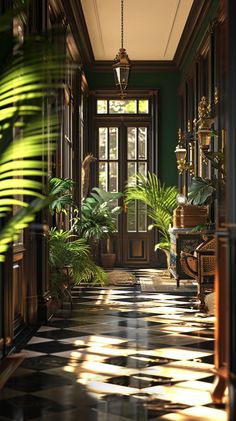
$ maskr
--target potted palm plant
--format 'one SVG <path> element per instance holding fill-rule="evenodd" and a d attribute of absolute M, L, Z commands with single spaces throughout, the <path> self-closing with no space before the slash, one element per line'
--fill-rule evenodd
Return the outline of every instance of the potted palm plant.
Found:
<path fill-rule="evenodd" d="M 99 188 L 94 187 L 87 198 L 82 203 L 81 214 L 76 223 L 75 228 L 79 236 L 85 238 L 91 245 L 94 251 L 94 257 L 97 258 L 96 253 L 98 249 L 98 246 L 101 240 L 105 240 L 105 252 L 101 254 L 100 258 L 103 267 L 111 267 L 115 264 L 116 256 L 115 252 L 113 254 L 111 237 L 117 230 L 117 215 L 121 212 L 121 208 L 118 204 L 118 200 L 124 195 L 120 192 L 107 192 Z"/>
<path fill-rule="evenodd" d="M 148 215 L 152 221 L 152 225 L 149 225 L 149 229 L 153 229 L 155 227 L 159 230 L 160 236 L 160 241 L 155 246 L 155 250 L 160 249 L 165 252 L 167 259 L 167 263 L 169 266 L 170 246 L 170 237 L 169 230 L 173 217 L 173 211 L 176 206 L 176 201 L 177 191 L 176 187 L 167 187 L 161 183 L 156 174 L 150 172 L 146 175 L 139 173 L 129 179 L 125 189 L 125 202 L 127 205 L 134 200 L 139 200 L 147 205 L 147 211 Z"/>

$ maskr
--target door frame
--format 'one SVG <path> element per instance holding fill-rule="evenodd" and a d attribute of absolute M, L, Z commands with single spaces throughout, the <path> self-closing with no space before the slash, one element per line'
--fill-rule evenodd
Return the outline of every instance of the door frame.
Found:
<path fill-rule="evenodd" d="M 126 95 L 125 99 L 149 99 L 149 114 L 97 114 L 96 105 L 98 99 L 120 99 L 116 91 L 104 90 L 91 92 L 89 95 L 88 102 L 88 115 L 89 119 L 88 130 L 88 140 L 85 139 L 84 151 L 87 153 L 93 153 L 96 158 L 97 152 L 98 136 L 97 131 L 98 127 L 118 127 L 122 124 L 122 130 L 130 125 L 136 126 L 148 125 L 150 131 L 149 136 L 151 140 L 151 145 L 149 145 L 148 162 L 148 167 L 149 171 L 154 172 L 158 174 L 159 161 L 158 130 L 158 90 L 129 90 Z M 157 267 L 161 265 L 159 261 L 159 254 L 156 252 L 151 253 L 151 250 L 154 250 L 154 246 L 158 241 L 158 233 L 155 229 L 150 236 L 149 246 L 150 254 L 148 263 L 140 261 L 129 265 L 129 266 L 142 267 Z M 126 266 L 121 257 L 123 254 L 123 250 L 121 244 L 118 244 L 118 240 L 116 237 L 114 247 L 114 251 L 117 252 L 117 261 L 118 265 Z M 98 175 L 96 163 L 91 169 L 90 188 L 98 184 Z M 124 217 L 120 216 L 119 228 L 123 221 Z M 124 171 L 123 167 L 120 171 Z"/>

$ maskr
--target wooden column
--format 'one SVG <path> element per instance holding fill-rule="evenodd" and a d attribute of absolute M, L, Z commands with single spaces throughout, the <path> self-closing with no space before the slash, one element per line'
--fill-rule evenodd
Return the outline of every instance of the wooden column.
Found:
<path fill-rule="evenodd" d="M 228 263 L 229 271 L 228 275 L 229 283 L 229 298 L 228 302 L 229 308 L 229 374 L 228 382 L 229 392 L 229 420 L 234 421 L 236 418 L 236 167 L 235 163 L 236 157 L 236 75 L 236 27 L 235 23 L 236 9 L 236 4 L 235 0 L 228 0 L 227 4 L 228 8 L 228 79 L 228 83 L 227 90 L 228 94 L 227 109 L 227 140 L 228 144 L 227 151 L 227 166 L 226 170 L 227 174 L 227 223 L 229 234 L 229 259 Z"/>

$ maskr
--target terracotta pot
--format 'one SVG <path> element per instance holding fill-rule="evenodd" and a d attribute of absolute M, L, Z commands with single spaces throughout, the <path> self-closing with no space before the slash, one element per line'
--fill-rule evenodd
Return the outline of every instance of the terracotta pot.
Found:
<path fill-rule="evenodd" d="M 116 258 L 116 254 L 114 253 L 101 253 L 101 263 L 104 268 L 113 268 L 115 264 Z"/>

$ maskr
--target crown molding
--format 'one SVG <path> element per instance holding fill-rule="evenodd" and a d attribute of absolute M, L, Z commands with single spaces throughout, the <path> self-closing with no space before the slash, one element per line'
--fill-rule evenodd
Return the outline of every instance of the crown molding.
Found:
<path fill-rule="evenodd" d="M 212 2 L 211 0 L 194 0 L 192 7 L 185 26 L 182 35 L 174 57 L 174 60 L 178 69 L 180 70 L 182 65 L 187 58 L 191 48 L 193 41 L 197 35 L 202 25 L 210 7 Z"/>
<path fill-rule="evenodd" d="M 155 72 L 172 72 L 179 71 L 188 56 L 193 41 L 197 35 L 213 1 L 211 0 L 194 0 L 193 4 L 178 46 L 173 60 L 164 61 L 160 60 L 160 61 L 151 60 L 147 61 L 143 60 L 131 61 L 132 72 L 152 73 Z M 85 72 L 87 71 L 94 72 L 110 72 L 112 67 L 113 61 L 102 60 L 95 60 L 83 12 L 82 6 L 80 0 L 67 0 L 63 2 L 63 8 L 78 50 L 82 61 Z M 50 0 L 56 2 L 61 0 Z"/>
<path fill-rule="evenodd" d="M 168 72 L 174 72 L 178 70 L 176 67 L 175 62 L 170 60 L 168 61 L 145 61 L 137 60 L 139 61 L 131 60 L 131 65 L 132 73 L 136 73 L 140 72 L 144 73 L 161 72 L 165 71 Z M 111 72 L 113 61 L 95 61 L 95 59 L 91 65 L 90 64 L 89 71 L 94 72 Z"/>
<path fill-rule="evenodd" d="M 89 68 L 94 61 L 94 57 L 84 16 L 80 0 L 67 0 L 63 2 L 63 7 L 73 36 L 83 64 L 85 68 Z"/>
<path fill-rule="evenodd" d="M 96 72 L 110 72 L 112 67 L 113 61 L 109 60 L 95 60 L 89 36 L 80 0 L 68 0 L 63 2 L 63 7 L 73 36 L 83 64 L 85 71 Z M 174 72 L 178 70 L 174 60 L 163 61 L 149 60 L 150 61 L 141 60 L 131 61 L 132 72 L 152 73 L 153 72 Z M 51 0 L 57 2 L 61 0 Z"/>

